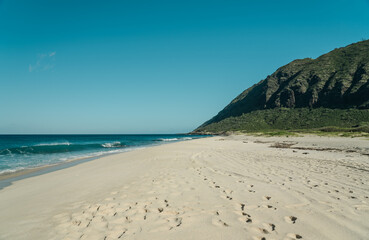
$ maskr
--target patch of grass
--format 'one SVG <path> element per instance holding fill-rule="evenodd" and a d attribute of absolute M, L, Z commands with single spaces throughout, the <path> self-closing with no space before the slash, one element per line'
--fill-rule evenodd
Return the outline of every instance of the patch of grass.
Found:
<path fill-rule="evenodd" d="M 318 108 L 316 109 L 302 108 L 291 109 L 287 108 L 260 110 L 245 114 L 238 117 L 231 117 L 218 122 L 203 126 L 194 131 L 198 133 L 210 133 L 237 132 L 259 134 L 270 136 L 287 136 L 300 133 L 309 133 L 321 135 L 364 136 L 369 135 L 369 109 L 336 109 Z"/>
<path fill-rule="evenodd" d="M 323 136 L 331 136 L 348 137 L 365 137 L 369 136 L 369 133 L 363 132 L 339 132 L 341 131 L 329 132 L 315 131 L 311 133 L 316 135 Z"/>
<path fill-rule="evenodd" d="M 299 136 L 298 133 L 289 131 L 268 131 L 262 132 L 262 131 L 260 132 L 252 132 L 251 135 L 260 136 L 267 136 L 271 137 L 276 136 L 287 136 L 285 137 L 294 136 Z M 249 132 L 245 132 L 243 133 L 247 133 Z"/>

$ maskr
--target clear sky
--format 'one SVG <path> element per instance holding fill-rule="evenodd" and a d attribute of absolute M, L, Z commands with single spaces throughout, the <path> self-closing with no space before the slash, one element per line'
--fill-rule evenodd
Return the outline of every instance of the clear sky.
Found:
<path fill-rule="evenodd" d="M 123 0 L 119 1 L 37 0 L 0 0 L 0 133 L 174 133 L 190 131 L 215 115 L 242 91 L 274 72 L 279 67 L 297 58 L 316 57 L 329 51 L 369 37 L 369 0 L 295 0 L 291 1 L 259 0 L 163 1 Z"/>

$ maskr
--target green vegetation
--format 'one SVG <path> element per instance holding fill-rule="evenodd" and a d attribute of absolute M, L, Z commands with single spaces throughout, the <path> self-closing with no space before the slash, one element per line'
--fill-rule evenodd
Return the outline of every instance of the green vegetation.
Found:
<path fill-rule="evenodd" d="M 265 136 L 269 137 L 280 136 L 287 136 L 285 137 L 294 136 L 298 136 L 300 135 L 296 132 L 294 132 L 286 130 L 280 131 L 282 130 L 274 130 L 272 131 L 249 132 L 241 132 L 239 133 L 246 134 L 256 136 Z"/>
<path fill-rule="evenodd" d="M 200 133 L 208 132 L 213 133 L 218 133 L 230 131 L 235 132 L 241 132 L 256 133 L 261 132 L 267 135 L 290 135 L 294 132 L 298 132 L 328 134 L 343 133 L 341 132 L 354 133 L 364 132 L 369 133 L 369 109 L 335 109 L 319 108 L 315 109 L 303 108 L 280 108 L 274 109 L 259 110 L 236 117 L 230 117 L 218 122 L 197 128 L 195 132 Z"/>

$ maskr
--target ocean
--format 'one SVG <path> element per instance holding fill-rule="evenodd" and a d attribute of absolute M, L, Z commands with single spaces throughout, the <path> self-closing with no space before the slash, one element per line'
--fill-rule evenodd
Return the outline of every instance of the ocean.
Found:
<path fill-rule="evenodd" d="M 205 137 L 198 135 L 107 135 L 0 135 L 0 175 L 27 169 L 56 164 L 73 160 L 84 158 L 89 158 L 128 151 L 139 148 L 162 144 L 170 142 L 192 140 L 190 139 Z"/>

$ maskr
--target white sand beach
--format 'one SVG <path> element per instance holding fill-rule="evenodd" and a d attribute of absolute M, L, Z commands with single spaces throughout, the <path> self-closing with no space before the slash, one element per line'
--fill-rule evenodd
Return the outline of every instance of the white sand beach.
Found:
<path fill-rule="evenodd" d="M 97 239 L 101 240 L 120 239 L 262 239 L 369 239 L 369 139 L 308 136 L 302 137 L 270 137 L 228 136 L 206 138 L 162 145 L 104 157 L 68 168 L 17 181 L 0 191 L 0 239 Z"/>

